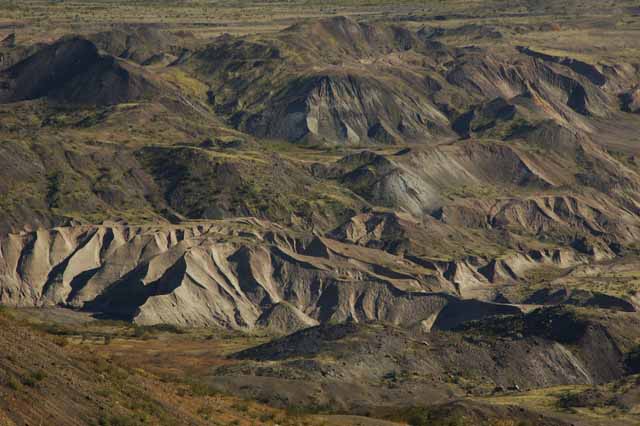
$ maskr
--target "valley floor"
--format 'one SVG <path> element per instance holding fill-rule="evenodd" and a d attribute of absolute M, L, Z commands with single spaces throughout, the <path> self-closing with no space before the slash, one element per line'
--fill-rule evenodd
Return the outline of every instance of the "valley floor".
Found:
<path fill-rule="evenodd" d="M 134 326 L 122 322 L 95 320 L 80 312 L 54 308 L 42 310 L 22 309 L 3 310 L 0 319 L 2 327 L 1 337 L 4 350 L 0 383 L 0 418 L 9 426 L 32 424 L 52 416 L 58 425 L 93 424 L 134 425 L 141 421 L 151 424 L 166 425 L 180 424 L 177 416 L 195 425 L 301 425 L 390 426 L 396 424 L 419 424 L 416 419 L 431 419 L 436 424 L 451 424 L 516 425 L 636 425 L 640 419 L 640 375 L 601 385 L 567 385 L 529 390 L 504 389 L 486 396 L 460 395 L 435 407 L 426 393 L 420 399 L 424 403 L 408 406 L 394 402 L 389 405 L 354 408 L 358 415 L 336 412 L 335 406 L 289 405 L 284 408 L 272 408 L 275 402 L 264 400 L 269 405 L 233 396 L 236 391 L 211 384 L 211 376 L 224 367 L 242 366 L 245 362 L 233 355 L 274 340 L 272 336 L 231 332 L 220 329 L 183 329 L 167 326 Z M 406 386 L 405 379 L 399 378 L 394 387 Z M 76 407 L 78 403 L 84 404 L 82 411 Z M 518 417 L 520 423 L 508 423 Z"/>

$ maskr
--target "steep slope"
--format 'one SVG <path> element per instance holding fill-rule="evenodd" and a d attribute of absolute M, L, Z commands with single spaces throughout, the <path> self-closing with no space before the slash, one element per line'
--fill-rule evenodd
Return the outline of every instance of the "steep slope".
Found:
<path fill-rule="evenodd" d="M 161 215 L 154 211 L 154 204 L 159 211 L 165 207 L 156 184 L 144 171 L 131 151 L 124 149 L 114 149 L 113 144 L 99 143 L 88 144 L 60 141 L 59 137 L 51 138 L 42 129 L 39 134 L 42 138 L 37 141 L 22 141 L 11 138 L 0 144 L 0 182 L 2 221 L 0 228 L 2 234 L 31 227 L 52 227 L 69 223 L 71 217 L 92 222 L 112 218 L 132 216 L 145 217 L 149 220 L 161 220 Z M 47 124 L 47 117 L 39 117 L 33 121 L 57 134 L 64 131 L 54 124 Z M 120 117 L 132 113 L 115 108 L 110 113 Z M 83 120 L 82 114 L 74 119 L 74 123 Z M 49 121 L 55 123 L 55 118 L 49 117 Z M 13 109 L 15 104 L 10 104 L 8 109 Z"/>
<path fill-rule="evenodd" d="M 542 165 L 536 157 L 516 150 L 513 146 L 469 141 L 422 149 L 414 149 L 394 155 L 385 156 L 366 151 L 343 158 L 329 173 L 338 177 L 340 182 L 375 204 L 406 211 L 418 217 L 436 210 L 449 200 L 447 195 L 471 197 L 484 190 L 487 196 L 512 193 L 521 188 L 529 191 L 544 190 L 571 178 L 556 174 L 553 168 L 557 164 L 549 163 Z"/>
<path fill-rule="evenodd" d="M 520 312 L 518 307 L 464 299 L 458 297 L 492 300 L 499 294 L 502 285 L 517 283 L 540 268 L 566 268 L 591 262 L 599 252 L 580 252 L 570 247 L 513 252 L 496 257 L 466 256 L 452 261 L 428 258 L 422 248 L 432 246 L 415 234 L 407 235 L 417 224 L 392 216 L 366 215 L 355 219 L 325 237 L 301 237 L 272 223 L 251 219 L 205 222 L 183 225 L 134 226 L 113 224 L 98 226 L 74 226 L 10 235 L 0 240 L 0 302 L 16 306 L 68 306 L 146 324 L 165 323 L 192 326 L 214 325 L 240 329 L 265 328 L 278 333 L 334 321 L 383 321 L 411 328 L 451 328 L 462 322 L 491 315 Z M 590 302 L 579 303 L 569 297 L 555 303 L 592 305 L 608 309 L 636 311 L 635 301 L 603 296 Z M 440 230 L 434 220 L 434 231 L 447 233 L 447 228 Z"/>
<path fill-rule="evenodd" d="M 348 192 L 336 185 L 329 185 L 309 173 L 305 164 L 289 159 L 277 152 L 261 151 L 250 146 L 241 150 L 210 147 L 146 147 L 136 152 L 136 157 L 159 187 L 168 205 L 185 217 L 197 219 L 216 219 L 243 216 L 260 217 L 281 224 L 301 223 L 308 227 L 322 228 L 336 226 L 365 204 L 361 200 L 353 199 Z"/>
<path fill-rule="evenodd" d="M 86 39 L 70 36 L 40 50 L 31 56 L 3 71 L 0 95 L 0 102 L 5 103 L 46 97 L 53 101 L 68 104 L 106 105 L 148 99 L 160 95 L 161 85 L 141 69 L 109 56 L 101 55 L 95 45 Z"/>
<path fill-rule="evenodd" d="M 427 148 L 415 148 L 390 155 L 384 155 L 363 151 L 345 157 L 331 165 L 317 164 L 312 170 L 317 175 L 340 182 L 373 204 L 407 212 L 419 221 L 427 214 L 452 227 L 458 227 L 509 232 L 524 238 L 534 236 L 565 245 L 580 236 L 600 238 L 602 245 L 628 245 L 637 239 L 639 222 L 635 206 L 640 180 L 637 173 L 588 142 L 567 141 L 565 146 L 545 149 L 539 152 L 531 152 L 523 142 L 491 143 L 473 140 Z M 602 254 L 606 258 L 607 247 Z"/>
<path fill-rule="evenodd" d="M 459 301 L 455 296 L 437 292 L 443 289 L 456 293 L 441 273 L 382 251 L 357 247 L 322 238 L 296 239 L 275 225 L 248 219 L 181 226 L 134 227 L 117 225 L 64 227 L 48 231 L 10 235 L 2 240 L 0 286 L 0 299 L 2 303 L 18 306 L 41 306 L 60 305 L 80 308 L 145 324 L 165 323 L 194 326 L 216 325 L 233 328 L 250 329 L 257 326 L 284 332 L 322 322 L 341 321 L 349 318 L 359 320 L 381 320 L 403 325 L 430 328 L 440 312 L 447 312 L 440 322 L 442 327 L 450 328 L 462 321 L 496 313 L 517 313 L 519 308 L 482 302 Z"/>
<path fill-rule="evenodd" d="M 0 423 L 4 426 L 24 426 L 34 424 L 53 424 L 57 426 L 150 424 L 161 426 L 232 424 L 240 426 L 271 425 L 275 422 L 285 426 L 294 426 L 302 422 L 310 426 L 326 423 L 311 416 L 291 415 L 285 411 L 226 395 L 217 394 L 203 383 L 169 375 L 159 376 L 154 369 L 170 367 L 157 361 L 138 363 L 130 359 L 124 360 L 113 351 L 111 337 L 117 338 L 126 345 L 141 343 L 137 337 L 117 335 L 121 329 L 116 323 L 107 324 L 95 321 L 80 326 L 72 316 L 65 317 L 66 325 L 55 324 L 56 319 L 48 315 L 43 323 L 38 324 L 19 312 L 3 309 L 0 313 L 0 342 L 2 349 L 0 360 Z M 167 334 L 146 335 L 144 344 L 166 344 Z M 88 329 L 106 333 L 97 340 Z M 59 330 L 66 330 L 67 335 L 61 335 Z M 174 341 L 178 346 L 186 342 Z M 364 418 L 359 424 L 368 424 Z M 354 425 L 349 421 L 346 426 Z"/>
<path fill-rule="evenodd" d="M 390 55 L 400 54 L 419 42 L 414 35 L 400 27 L 383 27 L 360 25 L 344 17 L 308 24 L 298 25 L 281 32 L 276 40 L 237 40 L 224 38 L 181 62 L 211 84 L 216 106 L 221 113 L 227 114 L 236 126 L 259 136 L 284 138 L 291 141 L 340 142 L 351 144 L 373 143 L 386 144 L 408 139 L 450 135 L 446 117 L 429 102 L 427 97 L 414 92 L 415 96 L 406 96 L 414 84 L 424 87 L 418 76 L 409 72 L 403 73 L 402 78 L 393 78 L 390 74 L 391 68 L 383 64 L 375 67 L 375 72 L 366 72 L 361 61 L 371 64 L 380 52 Z M 327 44 L 315 44 L 312 40 L 321 35 Z M 310 57 L 315 62 L 312 68 L 303 65 Z M 265 99 L 265 93 L 273 94 Z"/>
<path fill-rule="evenodd" d="M 0 422 L 7 426 L 47 423 L 63 426 L 94 424 L 133 424 L 141 419 L 160 425 L 180 424 L 203 425 L 204 421 L 184 408 L 181 403 L 166 397 L 169 393 L 175 394 L 175 389 L 152 378 L 143 376 L 125 369 L 100 356 L 83 349 L 68 347 L 63 338 L 55 339 L 33 330 L 2 313 L 0 317 L 0 339 L 3 355 L 0 359 Z"/>

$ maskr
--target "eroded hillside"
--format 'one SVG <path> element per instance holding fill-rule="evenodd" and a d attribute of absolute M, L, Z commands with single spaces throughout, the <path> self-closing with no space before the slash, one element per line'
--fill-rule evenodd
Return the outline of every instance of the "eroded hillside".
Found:
<path fill-rule="evenodd" d="M 632 424 L 637 420 L 638 312 L 640 305 L 640 176 L 638 134 L 640 130 L 640 52 L 633 42 L 640 34 L 637 5 L 624 1 L 610 7 L 574 2 L 446 2 L 442 4 L 299 4 L 207 4 L 195 1 L 178 5 L 112 4 L 114 17 L 106 20 L 104 6 L 80 1 L 74 18 L 60 5 L 28 0 L 23 7 L 6 7 L 9 18 L 0 18 L 0 303 L 28 313 L 34 308 L 113 321 L 123 327 L 162 327 L 186 333 L 173 352 L 154 351 L 192 374 L 185 358 L 206 366 L 195 373 L 197 386 L 319 416 L 303 420 L 374 424 L 538 424 Z M 105 338 L 103 350 L 123 359 L 141 357 L 134 367 L 156 372 L 142 344 L 119 331 Z M 195 337 L 200 329 L 219 330 L 209 338 L 225 340 L 225 332 L 268 338 L 220 354 Z M 16 342 L 18 334 L 62 363 L 70 355 L 11 323 L 7 341 Z M 21 403 L 40 387 L 16 385 L 23 394 L 8 406 L 33 421 L 42 413 Z M 7 358 L 3 386 L 11 388 L 12 376 L 34 369 Z M 60 26 L 53 28 L 31 18 L 44 11 Z M 264 424 L 273 424 L 275 414 L 261 406 Z M 160 398 L 151 402 L 170 412 L 174 406 Z M 83 367 L 68 373 L 85 382 Z M 60 424 L 77 424 L 60 411 Z M 100 400 L 86 411 L 95 419 Z M 65 330 L 65 345 L 77 331 Z M 111 337 L 123 341 L 108 348 Z"/>

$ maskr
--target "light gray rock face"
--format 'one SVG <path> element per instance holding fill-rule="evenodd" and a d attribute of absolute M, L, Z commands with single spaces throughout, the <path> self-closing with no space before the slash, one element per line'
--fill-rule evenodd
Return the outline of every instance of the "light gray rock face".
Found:
<path fill-rule="evenodd" d="M 296 238 L 276 225 L 251 218 L 183 225 L 125 226 L 116 224 L 95 226 L 72 226 L 4 236 L 0 240 L 0 303 L 22 307 L 58 305 L 85 309 L 143 324 L 169 323 L 184 326 L 221 326 L 236 329 L 266 328 L 278 334 L 326 322 L 379 320 L 409 327 L 429 328 L 435 323 L 450 327 L 462 320 L 498 313 L 518 312 L 518 308 L 485 302 L 460 300 L 456 288 L 462 285 L 488 285 L 490 280 L 474 271 L 481 267 L 461 263 L 453 275 L 447 272 L 454 266 L 434 263 L 421 265 L 387 252 L 329 238 Z M 443 311 L 447 317 L 438 318 Z"/>

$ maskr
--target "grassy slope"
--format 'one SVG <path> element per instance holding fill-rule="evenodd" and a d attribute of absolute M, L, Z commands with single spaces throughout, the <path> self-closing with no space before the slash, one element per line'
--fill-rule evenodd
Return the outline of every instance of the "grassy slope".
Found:
<path fill-rule="evenodd" d="M 4 309 L 0 315 L 0 342 L 4 348 L 0 363 L 0 419 L 3 425 L 39 424 L 45 420 L 61 426 L 78 425 L 122 426 L 144 424 L 163 426 L 192 425 L 324 425 L 325 421 L 290 413 L 214 392 L 193 378 L 198 369 L 208 367 L 212 360 L 202 357 L 203 364 L 197 364 L 198 355 L 188 356 L 201 350 L 216 354 L 221 363 L 226 352 L 255 343 L 259 338 L 218 335 L 212 340 L 211 332 L 183 335 L 171 328 L 135 328 L 126 324 L 103 322 L 86 322 L 73 316 L 57 317 L 64 325 L 52 323 L 55 313 L 50 313 L 45 322 L 33 318 L 24 312 L 9 312 Z M 172 351 L 163 351 L 171 341 Z M 158 351 L 162 351 L 162 358 L 156 357 Z"/>
<path fill-rule="evenodd" d="M 12 348 L 1 361 L 3 368 L 0 378 L 0 391 L 5 397 L 0 405 L 0 419 L 11 419 L 17 410 L 36 421 L 54 404 L 65 411 L 49 411 L 63 425 L 76 423 L 73 417 L 64 417 L 65 413 L 75 413 L 85 419 L 95 419 L 95 424 L 127 425 L 132 424 L 181 425 L 187 419 L 191 425 L 355 425 L 368 426 L 400 424 L 505 426 L 509 425 L 558 424 L 553 418 L 575 424 L 633 425 L 637 418 L 638 401 L 637 377 L 632 376 L 619 382 L 596 386 L 563 386 L 520 393 L 502 392 L 494 396 L 465 398 L 461 401 L 437 406 L 371 409 L 369 414 L 372 418 L 354 417 L 329 413 L 305 414 L 305 408 L 276 409 L 215 391 L 200 380 L 214 368 L 240 362 L 226 356 L 269 340 L 270 336 L 241 334 L 220 330 L 182 330 L 167 326 L 141 327 L 119 322 L 93 320 L 83 314 L 54 309 L 44 310 L 5 310 L 0 317 L 2 343 Z M 28 411 L 26 401 L 37 401 Z M 541 420 L 537 413 L 552 417 Z M 75 391 L 67 390 L 66 386 L 73 386 Z M 376 418 L 390 421 L 385 423 Z"/>

